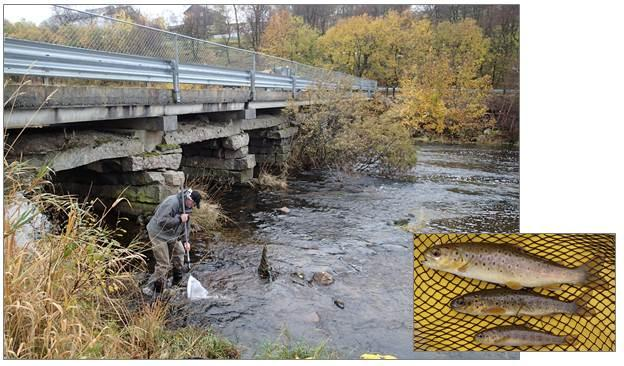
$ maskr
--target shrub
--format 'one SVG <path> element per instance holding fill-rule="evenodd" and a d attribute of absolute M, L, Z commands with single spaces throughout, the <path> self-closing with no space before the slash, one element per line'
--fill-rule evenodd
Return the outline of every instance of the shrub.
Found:
<path fill-rule="evenodd" d="M 403 174 L 416 163 L 416 151 L 408 128 L 403 125 L 400 120 L 388 112 L 392 104 L 389 100 L 380 98 L 369 100 L 354 95 L 348 98 L 344 97 L 345 91 L 316 91 L 315 98 L 323 103 L 314 104 L 307 109 L 301 111 L 291 108 L 289 112 L 294 124 L 299 125 L 299 131 L 294 141 L 289 166 L 298 169 L 330 168 L 353 172 L 364 172 L 386 176 Z"/>

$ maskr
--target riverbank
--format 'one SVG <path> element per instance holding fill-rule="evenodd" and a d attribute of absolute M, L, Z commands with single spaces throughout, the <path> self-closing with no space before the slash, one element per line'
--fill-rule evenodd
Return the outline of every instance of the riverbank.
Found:
<path fill-rule="evenodd" d="M 484 146 L 519 148 L 520 141 L 512 141 L 506 138 L 497 132 L 493 130 L 492 131 L 479 136 L 470 140 L 460 139 L 437 135 L 435 136 L 422 136 L 414 137 L 414 141 L 419 144 L 434 144 L 457 145 Z"/>
<path fill-rule="evenodd" d="M 151 304 L 143 300 L 133 273 L 146 271 L 142 244 L 134 241 L 126 245 L 119 242 L 121 233 L 106 226 L 102 217 L 92 214 L 93 202 L 80 202 L 73 198 L 47 193 L 44 188 L 51 184 L 45 179 L 47 171 L 31 169 L 18 162 L 9 164 L 4 162 L 4 235 L 3 239 L 4 261 L 4 359 L 128 359 L 239 358 L 241 353 L 232 343 L 213 332 L 211 328 L 184 327 L 173 329 L 168 326 L 170 310 L 169 304 L 161 302 Z"/>

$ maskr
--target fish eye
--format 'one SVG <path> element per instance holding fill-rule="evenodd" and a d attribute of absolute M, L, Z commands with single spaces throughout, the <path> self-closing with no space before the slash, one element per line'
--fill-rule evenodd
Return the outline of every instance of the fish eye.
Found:
<path fill-rule="evenodd" d="M 436 248 L 431 251 L 431 252 L 433 256 L 437 258 L 441 256 L 441 250 L 437 248 Z"/>
<path fill-rule="evenodd" d="M 465 305 L 465 302 L 463 298 L 458 298 L 460 299 L 456 299 L 455 302 L 456 305 L 461 306 Z"/>

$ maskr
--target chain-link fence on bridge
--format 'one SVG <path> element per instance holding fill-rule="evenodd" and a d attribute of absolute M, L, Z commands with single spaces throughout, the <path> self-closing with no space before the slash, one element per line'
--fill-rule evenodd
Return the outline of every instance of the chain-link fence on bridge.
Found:
<path fill-rule="evenodd" d="M 293 89 L 304 89 L 315 83 L 326 85 L 347 84 L 356 89 L 375 90 L 376 82 L 333 71 L 299 63 L 285 59 L 187 36 L 147 26 L 132 23 L 124 20 L 77 10 L 62 6 L 52 5 L 55 14 L 41 25 L 37 26 L 19 23 L 5 26 L 5 37 L 11 39 L 33 41 L 54 45 L 118 54 L 148 57 L 163 60 L 169 60 L 188 65 L 203 65 L 290 78 L 295 85 Z"/>

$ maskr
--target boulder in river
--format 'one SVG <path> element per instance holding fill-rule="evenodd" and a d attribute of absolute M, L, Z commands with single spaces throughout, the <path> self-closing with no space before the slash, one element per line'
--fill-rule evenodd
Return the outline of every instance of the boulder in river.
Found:
<path fill-rule="evenodd" d="M 268 261 L 267 256 L 267 248 L 265 244 L 262 251 L 260 264 L 258 268 L 259 277 L 271 280 L 273 276 L 272 273 L 272 269 Z"/>
<path fill-rule="evenodd" d="M 315 272 L 312 278 L 311 282 L 322 285 L 329 285 L 333 283 L 334 281 L 333 276 L 327 272 L 321 271 L 323 272 Z"/>
<path fill-rule="evenodd" d="M 279 208 L 278 211 L 283 212 L 281 213 L 287 214 L 291 211 L 290 210 L 289 208 L 284 206 L 284 207 Z"/>
<path fill-rule="evenodd" d="M 320 318 L 317 312 L 313 312 L 303 316 L 302 320 L 305 322 L 314 323 L 318 323 L 320 320 Z"/>

